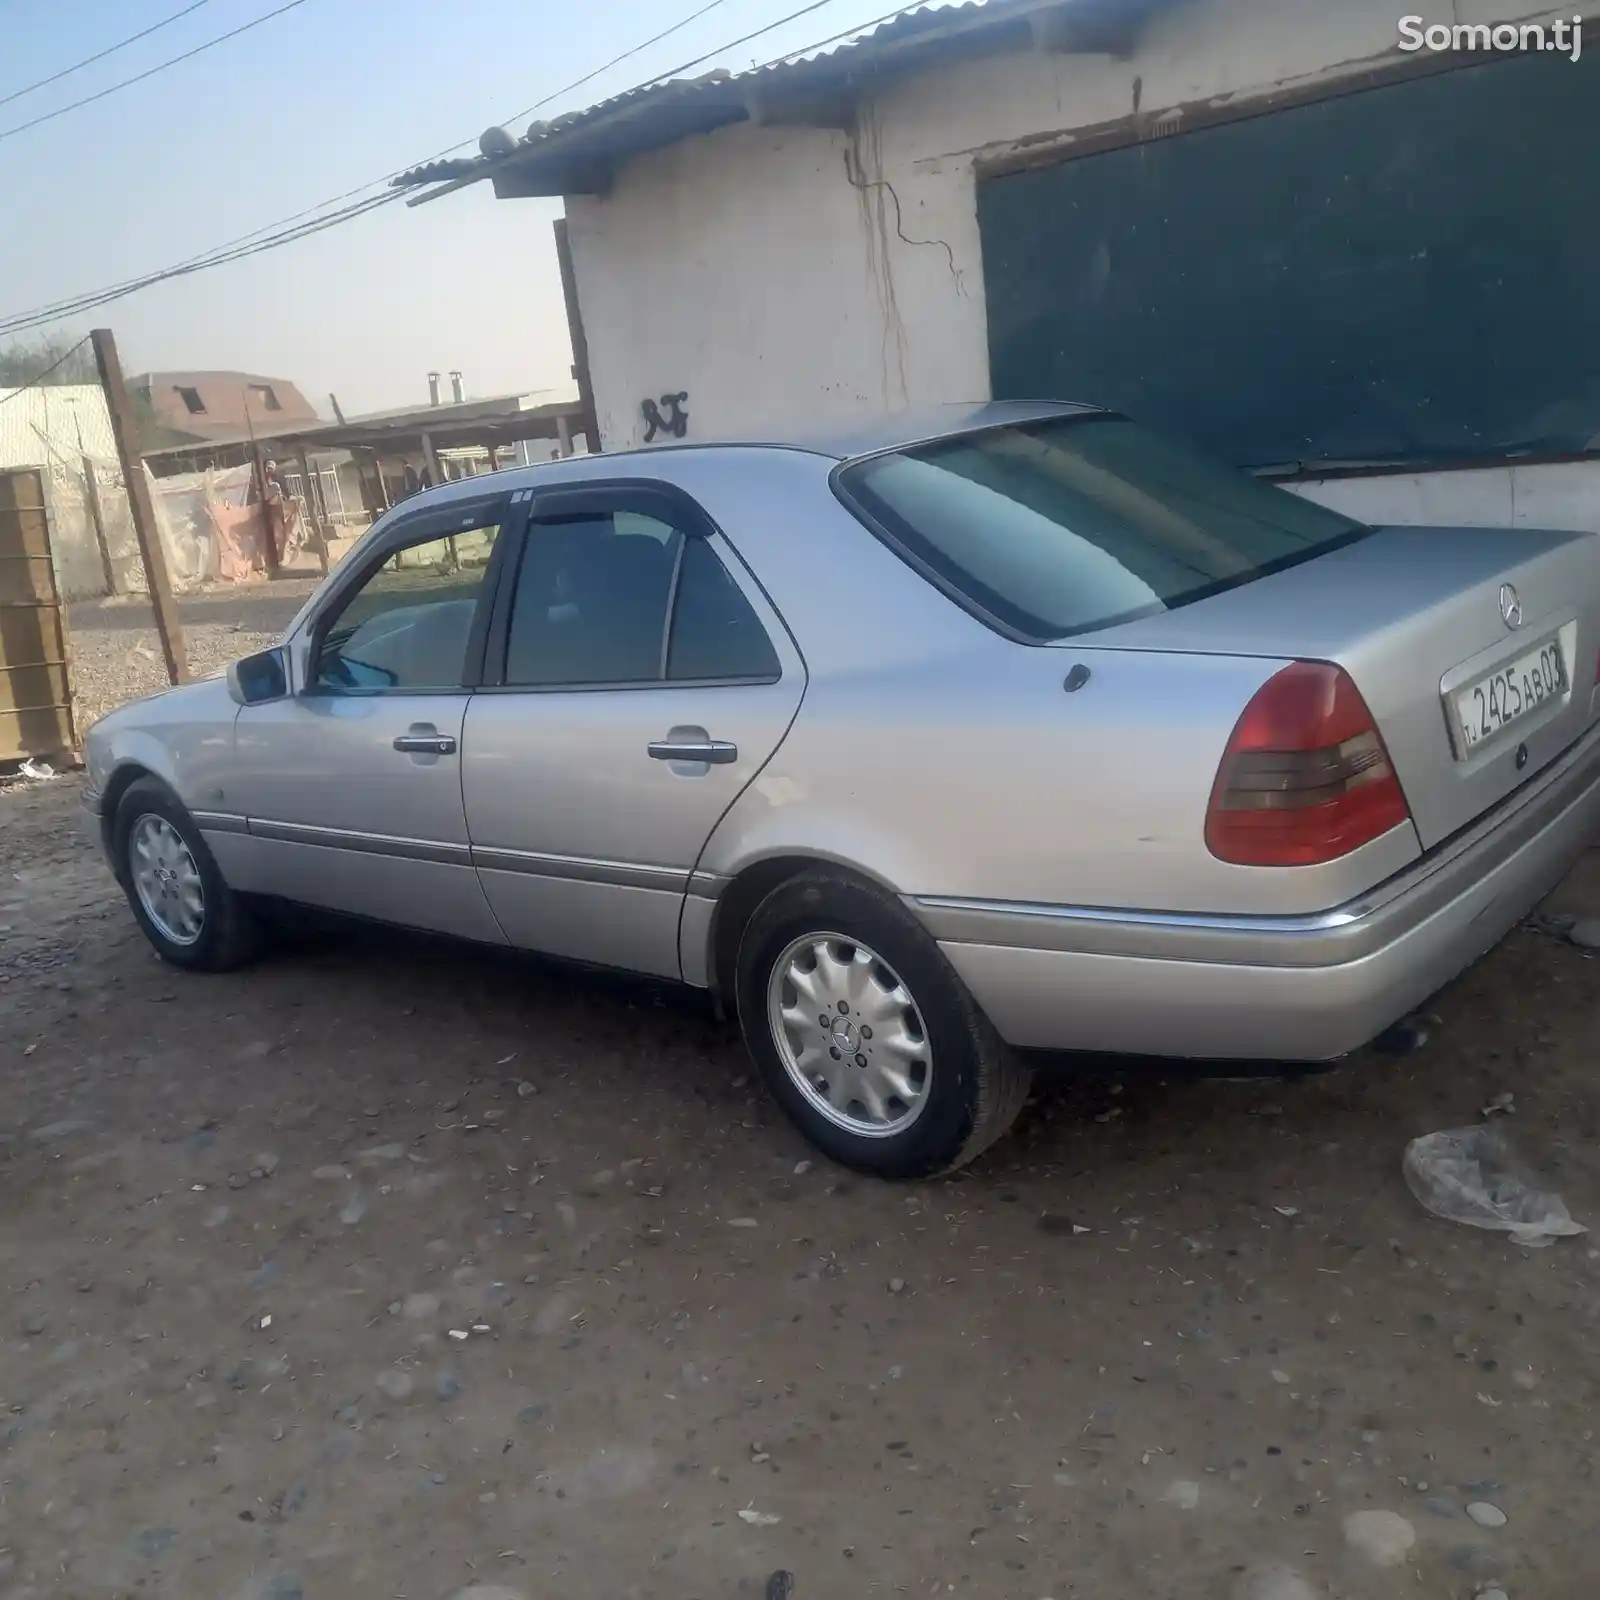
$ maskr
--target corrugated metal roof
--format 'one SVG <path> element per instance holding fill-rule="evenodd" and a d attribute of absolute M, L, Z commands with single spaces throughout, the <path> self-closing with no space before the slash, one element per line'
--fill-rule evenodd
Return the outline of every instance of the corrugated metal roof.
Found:
<path fill-rule="evenodd" d="M 718 70 L 699 77 L 664 79 L 549 121 L 535 121 L 507 152 L 504 147 L 508 134 L 493 128 L 483 136 L 482 149 L 499 153 L 423 164 L 392 180 L 401 189 L 439 183 L 459 186 L 492 176 L 506 192 L 522 195 L 582 192 L 602 185 L 617 164 L 641 153 L 751 118 L 762 105 L 845 102 L 866 83 L 901 76 L 953 58 L 1032 48 L 1036 19 L 1059 17 L 1058 49 L 1102 49 L 1130 46 L 1147 17 L 1176 0 L 971 0 L 964 4 L 920 7 L 903 13 L 835 47 L 738 74 Z"/>
<path fill-rule="evenodd" d="M 26 389 L 0 388 L 0 470 L 40 466 L 78 471 L 80 456 L 86 453 L 99 464 L 116 465 L 118 458 L 109 414 L 103 393 L 98 385 L 42 385 Z"/>

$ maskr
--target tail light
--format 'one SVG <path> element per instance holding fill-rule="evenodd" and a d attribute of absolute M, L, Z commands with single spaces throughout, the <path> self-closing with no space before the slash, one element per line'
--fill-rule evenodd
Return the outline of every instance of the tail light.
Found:
<path fill-rule="evenodd" d="M 1220 860 L 1243 865 L 1288 866 L 1319 864 L 1339 858 L 1409 819 L 1408 807 L 1372 714 L 1352 679 L 1337 665 L 1319 662 L 1296 662 L 1280 670 L 1258 690 L 1234 727 L 1213 788 L 1205 827 L 1206 846 Z"/>

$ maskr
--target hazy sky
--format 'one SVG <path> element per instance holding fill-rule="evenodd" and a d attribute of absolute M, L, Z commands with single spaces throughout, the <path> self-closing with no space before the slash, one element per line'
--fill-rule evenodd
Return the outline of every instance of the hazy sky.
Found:
<path fill-rule="evenodd" d="M 48 88 L 0 105 L 0 315 L 9 315 L 169 265 L 431 155 L 498 123 L 697 10 L 703 0 L 313 0 L 229 42 L 97 103 L 6 138 L 6 129 L 96 91 L 274 9 L 284 0 L 209 0 L 190 15 Z M 331 388 L 347 413 L 425 401 L 427 371 L 462 369 L 469 395 L 508 392 L 564 383 L 570 360 L 550 229 L 560 201 L 496 201 L 487 183 L 414 210 L 399 204 L 275 251 L 151 288 L 62 325 L 76 335 L 101 322 L 116 330 L 125 368 L 238 368 L 295 380 L 326 417 Z M 894 0 L 829 0 L 809 15 L 729 52 L 727 42 L 798 9 L 805 0 L 721 0 L 704 17 L 537 113 L 545 118 L 624 91 L 709 49 L 719 53 L 695 71 L 745 68 L 890 12 Z M 0 98 L 182 9 L 187 0 L 0 0 Z"/>

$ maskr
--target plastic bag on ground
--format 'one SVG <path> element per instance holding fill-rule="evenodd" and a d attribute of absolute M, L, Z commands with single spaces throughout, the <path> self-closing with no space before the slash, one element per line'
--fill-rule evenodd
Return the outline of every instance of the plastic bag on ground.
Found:
<path fill-rule="evenodd" d="M 1498 1126 L 1477 1125 L 1432 1133 L 1413 1140 L 1406 1148 L 1402 1169 L 1409 1188 L 1426 1210 L 1444 1219 L 1487 1230 L 1507 1232 L 1522 1244 L 1544 1246 L 1554 1238 L 1585 1233 L 1587 1229 L 1572 1218 L 1560 1196 L 1540 1189 Z"/>

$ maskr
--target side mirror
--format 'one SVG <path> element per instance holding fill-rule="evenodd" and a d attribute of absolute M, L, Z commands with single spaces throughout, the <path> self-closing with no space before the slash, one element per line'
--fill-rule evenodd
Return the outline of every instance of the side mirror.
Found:
<path fill-rule="evenodd" d="M 288 697 L 288 671 L 285 653 L 281 646 L 269 649 L 243 658 L 229 665 L 226 673 L 230 696 L 241 706 L 254 705 Z"/>

